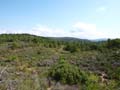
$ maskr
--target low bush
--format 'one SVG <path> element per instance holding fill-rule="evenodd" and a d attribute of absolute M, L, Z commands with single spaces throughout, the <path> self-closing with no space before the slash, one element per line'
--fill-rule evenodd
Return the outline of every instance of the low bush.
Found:
<path fill-rule="evenodd" d="M 61 59 L 58 63 L 51 68 L 49 72 L 49 76 L 54 80 L 58 82 L 58 81 L 64 84 L 76 84 L 80 83 L 85 84 L 85 83 L 87 79 L 84 73 L 77 67 L 70 64 L 66 61 L 63 59 Z"/>

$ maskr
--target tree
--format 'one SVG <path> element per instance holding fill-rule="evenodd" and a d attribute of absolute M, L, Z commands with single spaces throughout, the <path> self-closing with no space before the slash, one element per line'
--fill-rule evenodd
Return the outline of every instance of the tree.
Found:
<path fill-rule="evenodd" d="M 78 50 L 76 45 L 70 43 L 68 44 L 64 47 L 64 50 L 69 51 L 72 53 L 79 51 Z"/>
<path fill-rule="evenodd" d="M 112 39 L 114 40 L 108 39 L 107 43 L 107 47 L 110 48 L 120 48 L 120 39 Z"/>

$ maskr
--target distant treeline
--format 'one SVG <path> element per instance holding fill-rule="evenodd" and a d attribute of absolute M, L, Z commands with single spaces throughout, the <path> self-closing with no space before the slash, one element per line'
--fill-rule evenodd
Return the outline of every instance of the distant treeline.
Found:
<path fill-rule="evenodd" d="M 7 42 L 12 42 L 16 43 L 20 42 L 31 43 L 34 45 L 42 45 L 46 47 L 53 48 L 58 48 L 63 47 L 64 49 L 64 50 L 72 52 L 80 51 L 85 50 L 97 50 L 102 51 L 108 49 L 115 49 L 120 48 L 120 39 L 109 39 L 106 41 L 93 42 L 93 41 L 83 39 L 69 38 L 65 37 L 67 38 L 56 38 L 44 37 L 38 36 L 27 34 L 1 34 L 0 37 L 0 44 Z"/>

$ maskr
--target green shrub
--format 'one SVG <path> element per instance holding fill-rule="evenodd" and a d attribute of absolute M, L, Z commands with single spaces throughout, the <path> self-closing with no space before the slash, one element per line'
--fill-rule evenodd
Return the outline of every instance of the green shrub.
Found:
<path fill-rule="evenodd" d="M 87 79 L 84 73 L 82 71 L 81 72 L 79 68 L 70 64 L 66 61 L 62 59 L 63 60 L 60 60 L 58 64 L 54 65 L 50 70 L 49 75 L 52 79 L 58 82 L 58 81 L 64 84 L 76 84 L 80 83 L 84 84 L 85 83 Z"/>
<path fill-rule="evenodd" d="M 18 60 L 18 57 L 16 56 L 10 56 L 9 55 L 8 60 L 13 61 Z"/>
<path fill-rule="evenodd" d="M 73 53 L 78 51 L 77 46 L 69 44 L 65 46 L 64 49 L 65 50 L 70 52 Z"/>
<path fill-rule="evenodd" d="M 10 48 L 14 50 L 15 49 L 22 47 L 21 46 L 18 42 L 14 42 L 10 44 Z"/>
<path fill-rule="evenodd" d="M 99 79 L 99 77 L 98 76 L 93 74 L 89 74 L 87 78 L 88 78 L 86 84 L 84 88 L 86 90 L 100 90 L 101 88 L 100 84 L 98 83 Z"/>
<path fill-rule="evenodd" d="M 117 67 L 117 68 L 110 70 L 109 69 L 109 73 L 112 79 L 120 80 L 120 67 Z"/>

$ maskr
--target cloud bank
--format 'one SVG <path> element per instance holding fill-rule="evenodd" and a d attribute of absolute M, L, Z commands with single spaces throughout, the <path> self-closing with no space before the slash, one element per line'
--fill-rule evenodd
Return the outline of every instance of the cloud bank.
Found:
<path fill-rule="evenodd" d="M 97 29 L 96 24 L 91 24 L 82 22 L 79 22 L 75 23 L 75 24 L 71 26 L 71 30 L 67 30 L 54 28 L 51 28 L 47 26 L 42 25 L 38 25 L 29 30 L 4 30 L 6 29 L 2 30 L 1 28 L 0 33 L 25 33 L 32 34 L 40 36 L 51 37 L 72 37 L 84 39 L 93 39 L 104 38 L 108 38 L 106 34 Z"/>
<path fill-rule="evenodd" d="M 85 39 L 90 39 L 103 38 L 104 36 L 104 34 L 98 31 L 97 30 L 96 25 L 95 24 L 91 24 L 82 22 L 78 22 L 76 23 L 73 25 L 72 25 L 70 30 L 67 30 L 54 28 L 46 27 L 48 26 L 39 25 L 33 28 L 32 29 L 32 30 L 28 33 L 33 34 L 41 36 L 54 37 L 73 37 Z"/>

